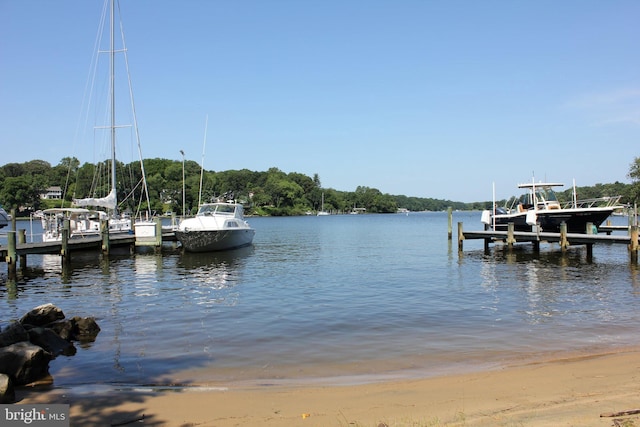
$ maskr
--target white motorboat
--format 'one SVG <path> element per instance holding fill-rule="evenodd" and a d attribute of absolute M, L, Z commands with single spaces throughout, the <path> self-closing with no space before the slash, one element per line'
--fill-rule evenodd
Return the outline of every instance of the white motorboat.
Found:
<path fill-rule="evenodd" d="M 514 223 L 514 231 L 532 231 L 559 232 L 562 223 L 566 224 L 568 233 L 587 233 L 587 224 L 590 224 L 597 229 L 614 211 L 623 207 L 619 204 L 620 196 L 595 198 L 582 200 L 578 200 L 574 186 L 573 200 L 564 203 L 560 203 L 553 189 L 565 185 L 560 183 L 540 182 L 532 182 L 518 185 L 518 188 L 525 189 L 526 193 L 519 198 L 514 198 L 512 206 L 504 207 L 495 207 L 492 213 L 489 209 L 482 213 L 482 222 L 495 230 L 506 231 L 509 223 Z"/>
<path fill-rule="evenodd" d="M 186 251 L 193 252 L 219 251 L 233 249 L 251 245 L 256 231 L 244 220 L 243 208 L 242 204 L 231 202 L 202 203 L 195 217 L 183 220 L 175 231 L 175 235 Z"/>
<path fill-rule="evenodd" d="M 69 239 L 100 236 L 100 223 L 107 220 L 107 214 L 101 211 L 91 210 L 83 208 L 50 208 L 35 213 L 34 217 L 41 219 L 43 230 L 42 242 L 60 241 L 62 238 L 62 231 L 64 227 L 64 220 L 69 220 Z"/>

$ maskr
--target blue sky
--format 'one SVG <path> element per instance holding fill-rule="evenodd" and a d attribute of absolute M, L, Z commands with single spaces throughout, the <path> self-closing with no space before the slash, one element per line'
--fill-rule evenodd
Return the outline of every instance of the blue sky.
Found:
<path fill-rule="evenodd" d="M 320 0 L 185 0 L 181 1 L 119 0 L 144 158 L 182 159 L 179 150 L 185 150 L 187 160 L 202 161 L 207 121 L 205 168 L 211 170 L 244 169 L 265 171 L 272 167 L 319 177 L 323 186 L 351 192 L 360 184 L 388 193 L 471 202 L 491 199 L 493 182 L 499 199 L 517 194 L 516 183 L 538 179 L 583 185 L 628 181 L 629 166 L 640 153 L 640 24 L 640 2 L 633 0 L 438 1 Z M 56 165 L 63 157 L 74 156 L 84 163 L 97 160 L 93 139 L 81 137 L 83 98 L 104 0 L 0 0 L 0 164 L 41 159 Z"/>

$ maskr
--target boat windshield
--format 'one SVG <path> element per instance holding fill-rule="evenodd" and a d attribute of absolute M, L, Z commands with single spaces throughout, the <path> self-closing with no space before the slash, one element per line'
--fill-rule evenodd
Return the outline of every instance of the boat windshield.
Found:
<path fill-rule="evenodd" d="M 216 214 L 221 215 L 234 215 L 235 209 L 235 205 L 221 204 L 206 204 L 201 206 L 199 210 L 198 215 L 212 215 Z"/>
<path fill-rule="evenodd" d="M 554 201 L 558 201 L 557 198 L 556 194 L 552 189 L 548 188 L 542 188 L 542 187 L 536 189 L 536 196 L 539 202 L 540 201 L 547 201 L 545 202 Z"/>

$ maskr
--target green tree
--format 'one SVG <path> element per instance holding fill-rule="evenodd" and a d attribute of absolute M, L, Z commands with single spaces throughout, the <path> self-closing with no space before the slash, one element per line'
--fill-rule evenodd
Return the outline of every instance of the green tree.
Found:
<path fill-rule="evenodd" d="M 24 207 L 30 210 L 33 209 L 38 209 L 40 205 L 40 193 L 37 182 L 34 186 L 34 179 L 30 174 L 17 177 L 9 177 L 4 180 L 0 194 L 5 205 L 6 206 L 17 209 L 21 207 Z"/>
<path fill-rule="evenodd" d="M 628 177 L 632 179 L 632 183 L 625 193 L 627 196 L 630 202 L 637 203 L 640 196 L 640 157 L 635 157 L 633 162 L 630 166 Z"/>

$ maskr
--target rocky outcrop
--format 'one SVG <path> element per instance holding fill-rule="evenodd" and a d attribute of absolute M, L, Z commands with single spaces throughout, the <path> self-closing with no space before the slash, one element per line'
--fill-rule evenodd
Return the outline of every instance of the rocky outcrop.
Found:
<path fill-rule="evenodd" d="M 23 385 L 28 384 L 48 375 L 48 367 L 49 361 L 53 358 L 52 354 L 47 352 L 42 348 L 29 342 L 19 342 L 6 347 L 0 348 L 0 370 L 11 378 L 15 385 Z"/>
<path fill-rule="evenodd" d="M 70 356 L 76 354 L 76 348 L 71 342 L 62 338 L 51 329 L 42 327 L 35 327 L 30 329 L 29 330 L 29 341 L 43 349 L 54 357 L 60 355 Z"/>
<path fill-rule="evenodd" d="M 63 311 L 52 304 L 44 304 L 33 309 L 26 314 L 18 321 L 12 323 L 0 332 L 0 403 L 11 403 L 15 400 L 14 387 L 33 383 L 48 376 L 49 362 L 58 355 L 71 356 L 77 352 L 73 342 L 85 343 L 94 341 L 100 329 L 94 318 L 88 317 L 82 318 L 77 316 L 66 320 Z"/>
<path fill-rule="evenodd" d="M 35 326 L 41 326 L 49 324 L 65 317 L 62 310 L 50 303 L 36 307 L 24 315 L 19 322 L 24 325 L 25 324 Z"/>
<path fill-rule="evenodd" d="M 8 375 L 4 374 L 0 374 L 0 404 L 7 404 L 15 402 L 15 392 L 12 381 Z"/>
<path fill-rule="evenodd" d="M 22 324 L 17 322 L 14 322 L 7 327 L 0 334 L 0 347 L 4 347 L 19 342 L 28 341 L 29 337 L 28 332 Z"/>

